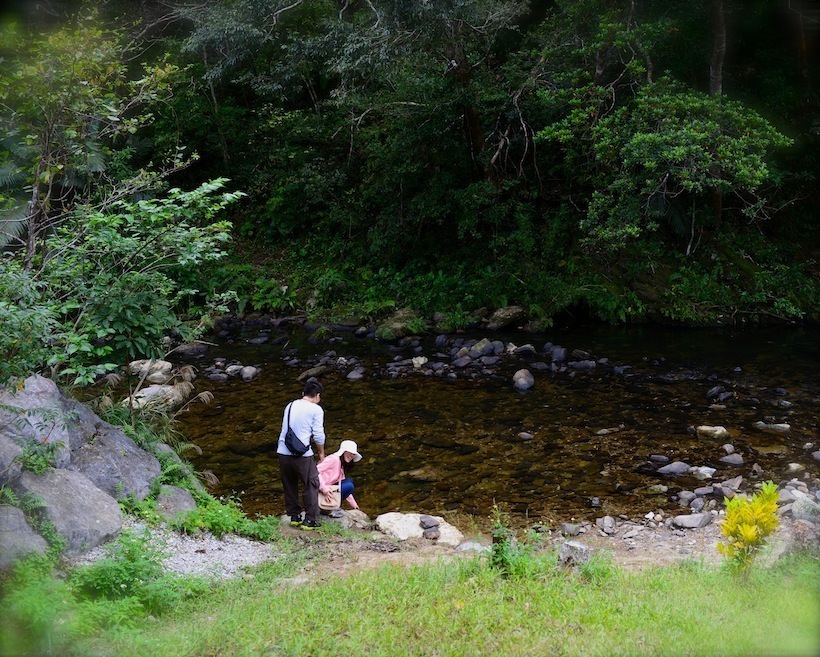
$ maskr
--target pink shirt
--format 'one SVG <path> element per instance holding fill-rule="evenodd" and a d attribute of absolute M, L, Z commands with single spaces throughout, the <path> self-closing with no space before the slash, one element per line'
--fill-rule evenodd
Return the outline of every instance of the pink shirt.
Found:
<path fill-rule="evenodd" d="M 325 457 L 317 466 L 319 478 L 319 490 L 323 493 L 327 493 L 330 485 L 340 484 L 341 480 L 345 478 L 341 457 L 338 453 L 334 453 Z M 345 498 L 352 508 L 358 509 L 358 505 L 352 494 Z"/>

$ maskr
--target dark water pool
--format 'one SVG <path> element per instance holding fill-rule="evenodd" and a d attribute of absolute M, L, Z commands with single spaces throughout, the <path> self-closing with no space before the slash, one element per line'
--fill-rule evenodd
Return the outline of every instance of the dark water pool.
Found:
<path fill-rule="evenodd" d="M 365 379 L 352 383 L 336 372 L 322 377 L 329 452 L 344 439 L 356 440 L 364 457 L 353 474 L 361 507 L 371 516 L 391 510 L 434 513 L 457 512 L 486 518 L 496 501 L 517 516 L 544 520 L 624 513 L 633 515 L 666 505 L 675 490 L 700 484 L 692 479 L 667 480 L 644 471 L 649 455 L 660 454 L 692 464 L 718 467 L 717 480 L 740 474 L 746 477 L 755 462 L 763 468 L 765 479 L 787 480 L 789 463 L 800 463 L 814 476 L 819 468 L 810 455 L 818 446 L 820 332 L 815 329 L 787 328 L 760 330 L 681 330 L 652 327 L 613 329 L 599 327 L 545 335 L 518 333 L 486 336 L 520 345 L 531 342 L 538 350 L 548 341 L 610 360 L 591 372 L 553 374 L 534 371 L 535 387 L 519 393 L 510 385 L 513 373 L 533 360 L 507 356 L 496 375 L 452 380 L 416 374 L 390 379 L 385 368 L 390 360 L 413 356 L 412 350 L 390 351 L 387 345 L 341 333 L 343 342 L 312 346 L 300 328 L 288 335 L 288 344 L 251 346 L 241 339 L 212 348 L 197 364 L 204 368 L 218 356 L 262 367 L 262 376 L 251 382 L 197 380 L 197 391 L 211 390 L 216 398 L 209 406 L 196 404 L 181 418 L 180 431 L 204 450 L 195 465 L 212 470 L 221 479 L 216 494 L 239 493 L 246 511 L 279 514 L 285 511 L 274 450 L 284 406 L 301 392 L 297 378 L 313 356 L 332 349 L 339 356 L 359 358 L 366 369 Z M 724 441 L 701 439 L 687 429 L 701 424 L 725 426 L 746 463 L 736 469 L 719 464 Z M 753 426 L 757 421 L 790 423 L 791 431 L 785 435 L 761 431 Z M 735 396 L 716 408 L 706 393 L 718 384 Z M 431 338 L 422 342 L 422 353 L 434 362 L 437 351 Z M 302 367 L 285 366 L 283 351 L 295 350 Z M 670 487 L 664 496 L 648 489 L 660 482 Z M 590 508 L 592 497 L 599 497 L 602 508 Z M 615 366 L 629 366 L 621 376 L 613 371 Z M 517 437 L 523 431 L 533 435 L 530 441 Z"/>

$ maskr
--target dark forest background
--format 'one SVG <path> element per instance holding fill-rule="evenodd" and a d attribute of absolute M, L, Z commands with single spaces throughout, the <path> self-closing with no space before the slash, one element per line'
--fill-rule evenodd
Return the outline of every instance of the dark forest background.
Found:
<path fill-rule="evenodd" d="M 159 197 L 171 186 L 191 190 L 209 180 L 246 195 L 220 210 L 232 238 L 221 257 L 165 269 L 177 295 L 168 307 L 180 317 L 193 316 L 217 297 L 237 312 L 307 313 L 315 319 L 375 319 L 407 306 L 428 320 L 436 311 L 444 329 L 467 327 L 483 309 L 521 303 L 536 328 L 576 321 L 713 323 L 818 320 L 818 50 L 820 6 L 811 0 L 601 0 L 512 2 L 495 0 L 280 0 L 51 2 L 11 4 L 4 18 L 4 127 L 2 184 L 8 216 L 6 244 L 31 267 L 37 260 L 37 239 L 47 240 L 59 218 L 116 189 L 129 200 Z M 79 128 L 60 125 L 62 150 L 52 158 L 53 140 L 38 137 L 38 112 L 57 92 L 36 82 L 76 66 L 84 57 L 106 70 L 84 76 L 83 99 L 75 99 L 76 84 L 62 89 L 68 109 L 85 117 Z M 32 77 L 21 71 L 26 62 L 40 66 Z M 59 184 L 59 197 L 44 186 Z M 152 184 L 131 184 L 140 175 Z"/>

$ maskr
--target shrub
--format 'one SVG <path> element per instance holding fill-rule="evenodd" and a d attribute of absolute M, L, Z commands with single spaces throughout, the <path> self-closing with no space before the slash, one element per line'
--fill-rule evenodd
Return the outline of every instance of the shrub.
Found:
<path fill-rule="evenodd" d="M 720 529 L 727 540 L 718 545 L 718 550 L 727 558 L 730 568 L 736 571 L 744 571 L 752 562 L 755 556 L 764 545 L 766 540 L 778 527 L 777 507 L 778 495 L 777 485 L 772 482 L 765 482 L 761 490 L 750 498 L 738 497 L 726 501 L 726 517 Z"/>
<path fill-rule="evenodd" d="M 164 555 L 160 548 L 150 542 L 150 535 L 146 532 L 140 533 L 125 531 L 117 539 L 106 546 L 106 558 L 76 570 L 72 575 L 71 582 L 76 589 L 94 598 L 116 599 L 133 595 L 146 584 L 160 577 L 163 571 L 161 560 Z"/>

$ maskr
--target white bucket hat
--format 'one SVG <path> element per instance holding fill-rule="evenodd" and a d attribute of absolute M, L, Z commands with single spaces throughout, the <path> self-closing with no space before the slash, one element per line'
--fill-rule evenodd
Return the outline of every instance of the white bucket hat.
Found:
<path fill-rule="evenodd" d="M 358 452 L 357 443 L 351 440 L 343 440 L 340 445 L 339 450 L 336 452 L 341 456 L 344 452 L 349 452 L 354 455 L 353 461 L 356 462 L 361 461 L 362 455 Z"/>

